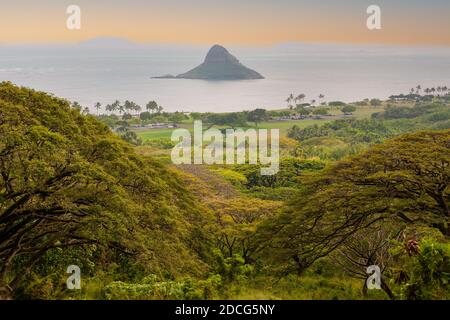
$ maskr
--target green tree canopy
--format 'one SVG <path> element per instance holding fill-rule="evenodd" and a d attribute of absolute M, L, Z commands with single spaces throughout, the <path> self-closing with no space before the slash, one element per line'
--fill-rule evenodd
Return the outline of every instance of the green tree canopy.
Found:
<path fill-rule="evenodd" d="M 301 270 L 320 257 L 327 255 L 346 241 L 348 237 L 377 223 L 422 225 L 437 228 L 445 235 L 450 236 L 450 154 L 450 130 L 445 131 L 421 132 L 401 136 L 380 145 L 375 146 L 362 154 L 336 164 L 322 172 L 305 180 L 302 191 L 292 202 L 287 210 L 268 223 L 266 227 L 261 229 L 262 238 L 270 243 L 271 257 Z"/>
<path fill-rule="evenodd" d="M 249 112 L 247 116 L 247 120 L 250 122 L 254 122 L 256 127 L 258 126 L 258 123 L 265 121 L 269 118 L 265 109 L 256 109 L 254 110 Z"/>
<path fill-rule="evenodd" d="M 68 102 L 43 93 L 15 86 L 4 81 L 0 87 L 0 288 L 17 289 L 44 255 L 55 248 L 69 248 L 96 244 L 97 248 L 112 259 L 113 252 L 125 254 L 132 263 L 141 265 L 151 272 L 161 270 L 174 274 L 182 272 L 203 272 L 207 269 L 204 258 L 208 256 L 206 247 L 208 237 L 203 226 L 206 222 L 196 203 L 187 193 L 178 177 L 155 160 L 138 157 L 131 146 L 112 133 L 108 128 L 91 116 L 83 116 L 77 108 L 71 108 Z"/>
<path fill-rule="evenodd" d="M 351 114 L 356 111 L 356 107 L 352 105 L 348 105 L 344 106 L 341 110 L 344 114 Z"/>

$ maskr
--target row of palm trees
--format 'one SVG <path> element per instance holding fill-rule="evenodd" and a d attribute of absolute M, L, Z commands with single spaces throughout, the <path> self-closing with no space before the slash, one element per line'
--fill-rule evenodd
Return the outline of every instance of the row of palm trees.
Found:
<path fill-rule="evenodd" d="M 450 88 L 449 88 L 446 86 L 439 86 L 437 87 L 427 88 L 423 89 L 423 92 L 427 95 L 434 95 L 437 93 L 438 96 L 442 95 L 441 94 L 445 95 L 450 93 Z M 422 91 L 422 87 L 423 86 L 419 85 L 414 88 L 411 88 L 410 93 L 413 94 L 415 93 L 416 94 L 420 95 Z"/>
<path fill-rule="evenodd" d="M 131 113 L 134 112 L 138 114 L 142 111 L 142 107 L 133 101 L 127 100 L 122 104 L 119 100 L 115 100 L 114 102 L 105 106 L 105 111 L 110 113 L 119 112 L 120 115 L 127 113 Z M 147 103 L 145 108 L 147 112 L 154 113 L 160 113 L 163 111 L 163 107 L 158 105 L 157 102 L 152 100 Z M 78 102 L 74 102 L 72 105 L 73 108 L 79 109 L 82 113 L 87 114 L 89 113 L 89 108 L 85 107 L 84 109 Z M 97 116 L 102 108 L 102 103 L 98 102 L 93 106 L 97 110 Z"/>
<path fill-rule="evenodd" d="M 115 100 L 112 104 L 109 104 L 105 106 L 105 110 L 108 112 L 113 113 L 117 111 L 121 114 L 126 113 L 124 112 L 130 113 L 134 112 L 138 113 L 143 109 L 139 105 L 132 101 L 127 100 L 122 104 L 119 100 Z M 99 103 L 96 103 L 95 107 L 97 111 L 100 110 L 96 107 L 99 106 Z"/>
<path fill-rule="evenodd" d="M 289 109 L 291 109 L 291 110 L 298 104 L 299 104 L 303 103 L 306 97 L 306 95 L 304 94 L 300 94 L 296 96 L 293 96 L 295 95 L 291 93 L 287 98 L 285 101 L 287 102 Z M 319 102 L 322 103 L 325 96 L 324 94 L 321 94 L 317 97 L 319 98 Z M 310 102 L 311 105 L 313 105 L 318 101 L 315 99 L 311 99 Z"/>

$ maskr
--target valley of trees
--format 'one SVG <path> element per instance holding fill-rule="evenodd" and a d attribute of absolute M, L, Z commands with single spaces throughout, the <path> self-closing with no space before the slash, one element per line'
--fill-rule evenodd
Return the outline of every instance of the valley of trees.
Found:
<path fill-rule="evenodd" d="M 450 96 L 447 89 L 423 94 L 418 89 L 406 95 L 392 96 L 389 101 L 371 100 L 353 104 L 332 102 L 313 107 L 302 103 L 303 95 L 288 100 L 292 108 L 280 111 L 267 111 L 263 109 L 231 114 L 168 114 L 153 100 L 138 120 L 159 122 L 155 117 L 179 117 L 173 122 L 183 122 L 187 117 L 205 119 L 208 124 L 219 128 L 257 126 L 271 117 L 287 115 L 319 117 L 336 107 L 347 117 L 304 127 L 292 126 L 280 140 L 280 172 L 273 176 L 261 176 L 258 165 L 172 165 L 169 156 L 170 144 L 163 140 L 141 142 L 132 130 L 115 130 L 121 126 L 128 127 L 131 121 L 114 115 L 88 115 L 80 105 L 4 81 L 0 86 L 0 299 L 409 299 L 450 299 Z M 66 284 L 68 265 L 78 265 L 82 272 L 82 290 L 68 290 Z M 378 265 L 382 272 L 381 290 L 367 290 L 367 266 Z M 350 117 L 362 104 L 383 109 L 364 119 Z M 141 108 L 129 100 L 119 110 L 120 102 L 108 106 L 109 111 L 139 113 Z"/>

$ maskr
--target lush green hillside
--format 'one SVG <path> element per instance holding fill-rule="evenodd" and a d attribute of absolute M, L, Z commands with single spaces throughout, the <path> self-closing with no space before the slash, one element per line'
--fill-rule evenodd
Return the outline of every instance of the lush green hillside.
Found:
<path fill-rule="evenodd" d="M 421 132 L 401 136 L 371 148 L 361 154 L 333 164 L 323 171 L 304 179 L 299 193 L 292 198 L 283 213 L 266 221 L 259 231 L 263 243 L 270 240 L 270 249 L 262 256 L 278 267 L 283 264 L 286 272 L 296 271 L 302 273 L 321 257 L 334 257 L 335 265 L 344 269 L 356 278 L 366 279 L 366 267 L 377 264 L 383 271 L 382 288 L 391 298 L 426 299 L 449 299 L 450 289 L 448 285 L 450 265 L 450 227 L 450 130 L 445 131 Z"/>
<path fill-rule="evenodd" d="M 322 124 L 314 124 L 306 127 L 302 127 L 295 125 L 288 131 L 288 137 L 299 141 L 301 146 L 300 149 L 304 157 L 318 157 L 322 159 L 338 160 L 345 156 L 355 154 L 371 145 L 379 143 L 387 139 L 404 133 L 408 133 L 420 130 L 441 130 L 450 128 L 450 106 L 444 100 L 440 100 L 433 103 L 429 102 L 422 103 L 418 103 L 407 106 L 388 105 L 383 111 L 373 113 L 371 119 L 354 119 L 338 120 Z"/>
<path fill-rule="evenodd" d="M 274 176 L 262 176 L 258 165 L 172 165 L 167 156 L 172 144 L 157 139 L 146 145 L 135 146 L 135 137 L 119 131 L 115 133 L 93 116 L 85 115 L 62 99 L 4 82 L 0 86 L 0 298 L 79 299 L 209 299 L 214 298 L 261 299 L 446 299 L 450 297 L 449 279 L 450 261 L 450 139 L 448 105 L 442 100 L 389 107 L 368 119 L 342 119 L 315 126 L 291 128 L 289 136 L 280 138 L 280 171 Z M 252 119 L 256 126 L 265 126 L 266 111 L 257 109 L 251 112 L 197 115 L 217 126 L 237 126 Z M 68 265 L 78 265 L 81 269 L 82 289 L 71 291 L 65 287 Z M 382 272 L 382 290 L 366 290 L 367 267 L 376 264 Z"/>
<path fill-rule="evenodd" d="M 137 280 L 149 274 L 171 276 L 203 274 L 208 269 L 207 263 L 211 253 L 205 213 L 186 191 L 181 180 L 172 170 L 155 161 L 137 156 L 132 147 L 112 133 L 107 127 L 90 116 L 82 116 L 78 110 L 70 108 L 68 102 L 53 97 L 44 93 L 17 87 L 9 83 L 1 83 L 0 91 L 0 287 L 5 291 L 21 295 L 35 294 L 39 297 L 58 296 L 59 285 L 51 290 L 55 280 L 65 276 L 65 268 L 72 263 L 81 266 L 84 277 L 92 277 L 107 272 L 110 279 Z M 40 284 L 33 288 L 33 278 Z"/>

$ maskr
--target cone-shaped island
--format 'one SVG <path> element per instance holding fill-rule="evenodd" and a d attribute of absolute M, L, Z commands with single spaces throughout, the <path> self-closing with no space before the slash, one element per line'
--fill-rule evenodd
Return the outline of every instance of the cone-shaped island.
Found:
<path fill-rule="evenodd" d="M 219 80 L 233 80 L 256 79 L 265 79 L 262 75 L 255 71 L 248 68 L 239 62 L 237 58 L 232 55 L 222 46 L 218 45 L 214 45 L 209 51 L 203 63 L 195 68 L 185 73 L 179 75 L 175 77 L 170 75 L 154 78 L 164 78 L 187 79 Z"/>

